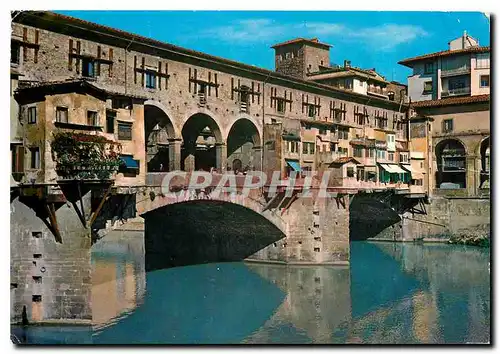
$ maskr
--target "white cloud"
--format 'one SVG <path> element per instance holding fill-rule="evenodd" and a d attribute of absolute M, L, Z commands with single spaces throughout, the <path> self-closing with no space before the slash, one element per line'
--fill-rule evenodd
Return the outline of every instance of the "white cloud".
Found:
<path fill-rule="evenodd" d="M 300 24 L 279 24 L 270 19 L 260 18 L 262 19 L 249 19 L 232 22 L 228 25 L 213 28 L 202 31 L 201 36 L 212 38 L 227 42 L 246 44 L 250 42 L 267 42 L 267 44 L 272 44 L 277 41 L 291 39 L 297 37 L 313 37 L 318 36 L 323 41 L 332 44 L 341 41 L 348 41 L 375 48 L 384 51 L 388 51 L 403 43 L 407 43 L 420 37 L 429 35 L 422 27 L 413 25 L 389 24 L 384 24 L 379 26 L 352 28 L 343 24 L 323 22 L 307 22 Z"/>

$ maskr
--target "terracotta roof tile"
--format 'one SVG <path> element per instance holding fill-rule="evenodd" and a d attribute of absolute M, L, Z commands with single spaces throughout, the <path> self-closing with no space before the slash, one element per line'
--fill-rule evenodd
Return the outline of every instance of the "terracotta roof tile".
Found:
<path fill-rule="evenodd" d="M 490 52 L 490 46 L 475 46 L 464 49 L 456 50 L 446 50 L 438 52 L 426 54 L 406 59 L 398 62 L 398 64 L 409 66 L 408 64 L 418 61 L 428 59 L 446 56 L 448 56 L 466 53 L 479 53 Z"/>
<path fill-rule="evenodd" d="M 484 95 L 480 95 L 461 97 L 455 97 L 436 100 L 420 101 L 411 103 L 411 107 L 417 108 L 428 107 L 433 107 L 455 105 L 466 104 L 486 102 L 490 102 L 490 97 L 489 93 Z"/>
<path fill-rule="evenodd" d="M 318 38 L 307 39 L 305 38 L 300 37 L 294 39 L 279 43 L 272 46 L 271 48 L 276 48 L 282 46 L 291 44 L 296 43 L 304 42 L 311 43 L 324 46 L 331 47 L 331 45 L 324 43 L 319 42 Z"/>
<path fill-rule="evenodd" d="M 338 158 L 331 163 L 336 164 L 344 164 L 352 161 L 353 162 L 357 164 L 359 164 L 359 163 L 355 158 L 351 157 L 342 157 Z"/>

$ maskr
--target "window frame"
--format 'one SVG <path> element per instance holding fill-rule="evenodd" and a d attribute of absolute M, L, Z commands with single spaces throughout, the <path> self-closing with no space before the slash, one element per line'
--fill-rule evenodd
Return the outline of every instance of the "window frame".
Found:
<path fill-rule="evenodd" d="M 430 81 L 424 81 L 423 93 L 425 94 L 429 94 L 433 92 L 433 82 L 432 80 Z M 430 89 L 427 89 L 426 87 L 430 82 Z"/>
<path fill-rule="evenodd" d="M 282 99 L 277 99 L 276 107 L 276 111 L 279 113 L 285 113 L 285 101 Z"/>
<path fill-rule="evenodd" d="M 93 126 L 97 127 L 100 126 L 100 121 L 99 112 L 97 111 L 91 110 L 87 110 L 87 125 L 89 126 Z M 89 124 L 92 122 L 95 123 L 93 124 Z M 93 115 L 93 117 L 90 116 Z M 93 120 L 91 121 L 91 118 Z"/>
<path fill-rule="evenodd" d="M 132 131 L 133 123 L 117 121 L 117 134 L 118 140 L 129 141 L 133 140 L 132 138 L 133 136 Z M 124 135 L 120 128 L 124 129 L 123 128 L 123 127 L 127 127 L 129 130 L 130 134 Z"/>
<path fill-rule="evenodd" d="M 30 169 L 40 169 L 41 167 L 40 151 L 40 147 L 36 146 L 29 148 L 30 152 Z"/>
<path fill-rule="evenodd" d="M 92 59 L 88 58 L 84 58 L 83 60 L 82 58 L 82 76 L 89 78 L 93 78 L 97 77 L 96 61 Z M 92 67 L 92 71 L 89 70 L 91 65 Z"/>
<path fill-rule="evenodd" d="M 11 41 L 11 47 L 10 64 L 12 64 L 19 65 L 21 61 L 21 45 L 16 41 Z M 13 57 L 12 53 L 14 53 L 14 48 L 16 48 L 15 53 L 16 53 L 17 61 L 13 61 Z"/>
<path fill-rule="evenodd" d="M 27 107 L 27 118 L 28 124 L 37 124 L 37 106 L 29 106 L 31 107 Z"/>
<path fill-rule="evenodd" d="M 448 118 L 450 119 L 443 119 L 442 125 L 442 129 L 443 133 L 446 133 L 453 132 L 454 128 L 453 118 Z M 450 128 L 446 127 L 449 125 L 452 127 Z"/>
<path fill-rule="evenodd" d="M 152 71 L 146 71 L 145 74 L 145 78 L 144 82 L 145 88 L 152 89 L 156 89 L 157 87 L 157 82 L 156 77 L 157 79 L 157 73 Z"/>
<path fill-rule="evenodd" d="M 490 88 L 490 75 L 480 75 L 480 88 Z M 483 78 L 487 78 L 487 85 L 483 85 Z"/>
<path fill-rule="evenodd" d="M 434 62 L 430 61 L 424 63 L 424 74 L 430 74 L 434 73 Z M 430 65 L 430 70 L 428 69 Z"/>
<path fill-rule="evenodd" d="M 69 123 L 69 112 L 68 107 L 61 106 L 57 106 L 56 109 L 55 122 L 58 123 Z M 65 112 L 66 119 L 65 120 L 65 121 L 60 120 L 60 114 L 61 112 Z"/>

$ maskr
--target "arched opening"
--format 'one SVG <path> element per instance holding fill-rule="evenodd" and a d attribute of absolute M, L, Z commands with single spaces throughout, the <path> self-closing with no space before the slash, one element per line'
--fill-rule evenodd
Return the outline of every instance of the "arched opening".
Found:
<path fill-rule="evenodd" d="M 227 161 L 228 169 L 231 165 L 234 171 L 237 167 L 238 172 L 243 172 L 261 169 L 261 154 L 260 137 L 257 129 L 253 122 L 247 119 L 243 118 L 236 121 L 230 129 L 227 140 Z M 235 166 L 240 163 L 242 166 Z"/>
<path fill-rule="evenodd" d="M 480 147 L 481 168 L 480 177 L 480 188 L 489 188 L 490 170 L 490 137 L 488 137 L 482 141 Z"/>
<path fill-rule="evenodd" d="M 216 145 L 222 143 L 222 137 L 218 125 L 209 115 L 198 113 L 189 118 L 184 125 L 182 131 L 183 143 L 181 151 L 181 169 L 187 171 L 200 170 L 209 171 L 218 167 L 218 156 L 221 152 Z"/>
<path fill-rule="evenodd" d="M 435 150 L 436 152 L 437 170 L 436 175 L 436 188 L 447 189 L 451 189 L 466 188 L 466 152 L 464 146 L 460 141 L 453 139 L 449 139 L 441 142 L 437 145 Z"/>
<path fill-rule="evenodd" d="M 145 145 L 146 154 L 147 172 L 158 172 L 169 171 L 173 161 L 171 161 L 172 157 L 170 150 L 170 144 L 169 140 L 175 137 L 174 127 L 170 119 L 166 113 L 158 107 L 146 104 L 144 108 Z"/>

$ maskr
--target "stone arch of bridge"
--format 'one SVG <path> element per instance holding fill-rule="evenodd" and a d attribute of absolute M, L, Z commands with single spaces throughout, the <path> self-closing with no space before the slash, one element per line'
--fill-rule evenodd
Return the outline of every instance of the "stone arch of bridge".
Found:
<path fill-rule="evenodd" d="M 285 226 L 271 214 L 261 213 L 262 206 L 249 200 L 227 195 L 214 199 L 203 199 L 185 198 L 180 201 L 168 200 L 158 201 L 157 207 L 141 214 L 145 221 L 146 269 L 152 270 L 184 265 L 229 261 L 240 261 L 250 256 L 285 237 Z"/>
<path fill-rule="evenodd" d="M 247 117 L 241 117 L 234 122 L 227 133 L 227 164 L 228 168 L 234 165 L 234 161 L 241 161 L 241 169 L 246 170 L 261 170 L 261 156 L 262 152 L 261 133 L 253 120 Z"/>
<path fill-rule="evenodd" d="M 209 171 L 214 168 L 221 170 L 225 163 L 226 154 L 222 131 L 218 118 L 205 110 L 195 112 L 186 119 L 181 131 L 183 142 L 181 152 L 181 169 L 186 171 L 201 170 Z"/>
<path fill-rule="evenodd" d="M 174 123 L 174 119 L 170 111 L 161 102 L 150 100 L 145 102 L 144 107 L 144 119 L 145 143 L 147 170 L 149 172 L 159 172 L 172 170 L 174 165 L 174 160 L 178 158 L 175 154 L 175 150 L 173 147 L 173 141 L 180 139 L 180 134 L 178 129 Z"/>

